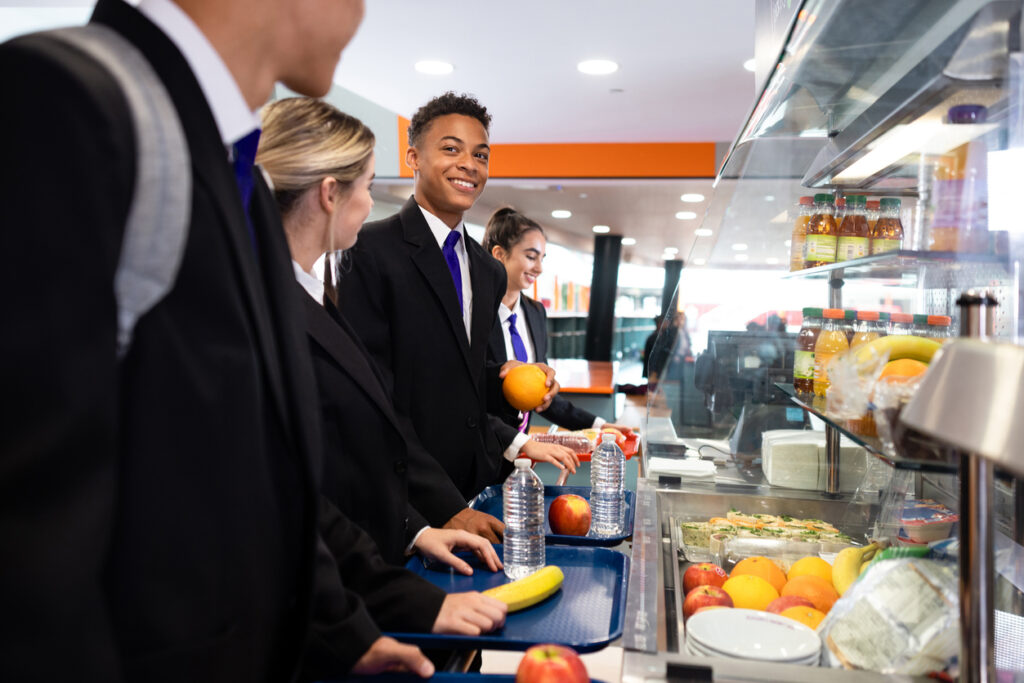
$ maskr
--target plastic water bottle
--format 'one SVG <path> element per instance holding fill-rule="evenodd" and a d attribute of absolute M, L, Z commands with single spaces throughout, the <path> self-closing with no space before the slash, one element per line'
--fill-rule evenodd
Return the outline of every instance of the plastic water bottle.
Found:
<path fill-rule="evenodd" d="M 519 579 L 545 567 L 544 488 L 542 482 L 531 468 L 531 461 L 527 458 L 519 458 L 514 461 L 515 469 L 503 484 L 503 514 L 505 526 L 503 556 L 504 572 L 510 579 Z"/>
<path fill-rule="evenodd" d="M 615 536 L 622 533 L 624 518 L 624 492 L 625 458 L 621 449 L 616 445 L 614 434 L 603 434 L 601 442 L 594 451 L 591 460 L 591 487 L 592 533 L 596 536 Z"/>

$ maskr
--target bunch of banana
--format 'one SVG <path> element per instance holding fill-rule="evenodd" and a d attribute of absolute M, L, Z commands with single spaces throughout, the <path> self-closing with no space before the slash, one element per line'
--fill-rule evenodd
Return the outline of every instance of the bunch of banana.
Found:
<path fill-rule="evenodd" d="M 508 606 L 508 611 L 513 612 L 527 608 L 542 601 L 556 592 L 561 588 L 564 578 L 564 574 L 558 566 L 549 565 L 527 576 L 503 585 L 483 591 L 483 594 L 505 602 Z"/>
<path fill-rule="evenodd" d="M 936 352 L 941 348 L 941 344 L 936 340 L 910 335 L 892 335 L 883 337 L 861 345 L 852 351 L 858 365 L 863 365 L 875 358 L 887 352 L 889 361 L 907 358 L 929 363 Z"/>
<path fill-rule="evenodd" d="M 879 548 L 878 544 L 873 543 L 866 546 L 845 548 L 838 553 L 833 563 L 832 570 L 832 579 L 834 587 L 841 597 L 856 580 L 862 571 L 862 567 L 868 565 Z"/>

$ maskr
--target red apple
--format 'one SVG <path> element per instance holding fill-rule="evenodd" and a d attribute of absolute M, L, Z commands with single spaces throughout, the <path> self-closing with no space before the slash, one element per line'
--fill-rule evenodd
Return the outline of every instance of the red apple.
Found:
<path fill-rule="evenodd" d="M 706 585 L 702 585 L 695 588 L 686 595 L 683 605 L 683 612 L 684 622 L 695 612 L 702 607 L 714 605 L 729 607 L 733 607 L 733 603 L 732 599 L 721 587 Z"/>
<path fill-rule="evenodd" d="M 792 595 L 782 596 L 774 600 L 767 606 L 765 611 L 780 615 L 783 610 L 792 607 L 814 607 L 814 604 L 809 600 L 801 596 Z"/>
<path fill-rule="evenodd" d="M 529 648 L 521 660 L 516 673 L 515 683 L 589 683 L 590 678 L 582 661 L 575 651 L 570 648 L 554 644 L 540 644 Z"/>
<path fill-rule="evenodd" d="M 684 573 L 683 578 L 684 595 L 687 595 L 695 588 L 702 585 L 708 585 L 721 587 L 728 578 L 728 574 L 724 570 L 714 563 L 703 562 L 691 565 Z"/>
<path fill-rule="evenodd" d="M 548 514 L 550 526 L 554 534 L 578 536 L 584 536 L 588 533 L 591 522 L 591 511 L 589 503 L 585 498 L 572 494 L 565 494 L 557 497 L 552 501 Z"/>

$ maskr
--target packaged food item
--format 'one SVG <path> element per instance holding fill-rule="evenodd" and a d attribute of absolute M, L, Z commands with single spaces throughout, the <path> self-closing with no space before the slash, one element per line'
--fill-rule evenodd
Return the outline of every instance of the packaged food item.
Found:
<path fill-rule="evenodd" d="M 944 505 L 935 501 L 927 499 L 907 501 L 903 508 L 900 521 L 901 525 L 900 534 L 913 543 L 926 544 L 930 542 L 940 540 L 948 537 L 953 526 L 959 519 L 958 514 Z"/>
<path fill-rule="evenodd" d="M 804 268 L 804 245 L 807 232 L 807 227 L 814 212 L 814 201 L 812 196 L 799 197 L 790 246 L 790 271 L 797 271 Z"/>
<path fill-rule="evenodd" d="M 872 565 L 833 606 L 817 629 L 824 646 L 823 665 L 854 670 L 864 670 L 887 674 L 923 675 L 943 671 L 952 665 L 959 652 L 959 616 L 956 568 L 954 563 L 928 559 L 906 558 L 887 560 Z"/>
<path fill-rule="evenodd" d="M 901 201 L 897 198 L 885 198 L 880 201 L 880 215 L 877 221 L 872 227 L 870 234 L 870 252 L 873 255 L 901 249 L 904 237 L 904 231 L 900 217 Z"/>
<path fill-rule="evenodd" d="M 866 215 L 866 197 L 862 195 L 852 195 L 848 199 L 846 212 L 837 230 L 837 262 L 846 261 L 870 255 L 870 230 Z"/>
<path fill-rule="evenodd" d="M 799 394 L 807 395 L 813 393 L 814 371 L 814 347 L 822 327 L 823 313 L 822 308 L 803 308 L 803 321 L 801 329 L 797 336 L 794 354 L 794 390 Z"/>
<path fill-rule="evenodd" d="M 982 252 L 988 249 L 986 164 L 987 148 L 979 130 L 978 135 L 941 157 L 934 167 L 934 206 L 929 233 L 928 249 L 935 251 L 968 252 Z M 951 106 L 947 114 L 948 124 L 958 126 L 982 126 L 987 118 L 987 107 L 975 104 Z"/>
<path fill-rule="evenodd" d="M 814 354 L 815 371 L 813 389 L 815 396 L 824 397 L 829 386 L 828 366 L 834 357 L 848 350 L 849 344 L 842 326 L 845 317 L 843 309 L 825 309 L 823 313 L 824 323 L 815 345 Z"/>
<path fill-rule="evenodd" d="M 836 259 L 837 237 L 838 228 L 835 217 L 835 209 L 831 194 L 821 193 L 814 196 L 815 211 L 807 225 L 807 232 L 804 245 L 804 268 L 811 268 L 834 263 Z"/>
<path fill-rule="evenodd" d="M 537 434 L 531 435 L 531 439 L 540 443 L 548 443 L 560 445 L 569 448 L 578 454 L 591 453 L 594 447 L 593 442 L 580 432 L 556 432 L 549 434 Z"/>

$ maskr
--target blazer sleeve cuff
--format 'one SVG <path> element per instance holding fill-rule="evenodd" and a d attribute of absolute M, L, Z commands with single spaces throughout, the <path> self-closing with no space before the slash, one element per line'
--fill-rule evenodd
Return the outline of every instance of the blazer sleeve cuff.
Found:
<path fill-rule="evenodd" d="M 519 433 L 514 437 L 512 442 L 504 452 L 504 458 L 511 462 L 515 460 L 526 443 L 530 440 L 530 436 L 525 433 Z"/>

